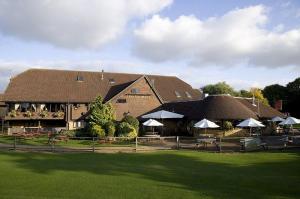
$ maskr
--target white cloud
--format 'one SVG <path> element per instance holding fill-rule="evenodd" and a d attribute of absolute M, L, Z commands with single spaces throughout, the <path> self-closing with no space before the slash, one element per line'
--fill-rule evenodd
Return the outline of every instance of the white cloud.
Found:
<path fill-rule="evenodd" d="M 258 5 L 240 9 L 236 9 L 231 11 L 220 17 L 209 18 L 205 20 L 201 20 L 193 16 L 181 16 L 174 21 L 157 15 L 146 21 L 138 28 L 134 31 L 135 39 L 134 54 L 142 58 L 155 62 L 186 60 L 193 65 L 198 66 L 209 64 L 213 64 L 223 66 L 228 66 L 243 63 L 248 63 L 255 66 L 273 67 L 288 66 L 293 66 L 300 67 L 300 29 L 294 29 L 286 31 L 273 31 L 267 30 L 266 25 L 268 21 L 268 9 L 262 5 Z"/>
<path fill-rule="evenodd" d="M 171 4 L 173 0 L 111 0 L 107 1 L 103 0 L 51 0 L 0 0 L 0 33 L 5 35 L 12 36 L 26 40 L 47 42 L 57 46 L 61 46 L 67 48 L 97 48 L 117 39 L 122 33 L 127 23 L 134 18 L 143 17 L 157 12 Z"/>

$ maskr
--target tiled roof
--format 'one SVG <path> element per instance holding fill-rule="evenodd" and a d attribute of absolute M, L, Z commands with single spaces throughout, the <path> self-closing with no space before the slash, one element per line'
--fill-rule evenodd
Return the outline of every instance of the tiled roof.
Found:
<path fill-rule="evenodd" d="M 112 73 L 104 72 L 71 71 L 59 70 L 34 69 L 30 69 L 12 78 L 5 92 L 5 101 L 18 101 L 41 102 L 90 102 L 100 95 L 107 101 L 138 79 L 144 75 L 138 74 Z M 192 88 L 191 86 L 177 77 L 169 76 L 145 75 L 164 102 L 195 100 L 200 99 L 202 95 L 200 91 Z M 177 98 L 175 91 L 179 92 L 181 96 Z"/>

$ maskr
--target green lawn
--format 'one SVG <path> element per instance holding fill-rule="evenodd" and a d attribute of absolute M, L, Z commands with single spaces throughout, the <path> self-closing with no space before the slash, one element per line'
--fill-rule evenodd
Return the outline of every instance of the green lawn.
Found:
<path fill-rule="evenodd" d="M 71 147 L 92 148 L 93 143 L 92 140 L 84 139 L 76 138 L 78 139 L 69 139 L 67 142 L 61 141 L 55 143 L 56 146 L 69 147 Z M 48 136 L 40 136 L 42 137 L 25 138 L 27 139 L 21 138 L 17 138 L 17 145 L 42 146 L 51 146 L 48 144 L 49 140 Z M 134 146 L 134 141 L 123 140 L 116 143 L 100 143 L 96 141 L 95 142 L 95 147 L 112 147 L 117 146 L 115 147 L 126 146 Z M 14 137 L 10 136 L 4 136 L 0 135 L 0 144 L 8 144 L 13 145 L 14 141 Z"/>
<path fill-rule="evenodd" d="M 163 152 L 122 154 L 95 154 L 91 153 L 73 154 L 30 153 L 18 152 L 0 152 L 0 198 L 10 198 L 14 199 L 23 198 L 135 198 L 141 199 L 146 198 L 230 198 L 249 198 L 253 199 L 268 198 L 300 198 L 300 152 L 267 152 L 222 154 L 216 153 L 177 151 L 161 151 Z"/>

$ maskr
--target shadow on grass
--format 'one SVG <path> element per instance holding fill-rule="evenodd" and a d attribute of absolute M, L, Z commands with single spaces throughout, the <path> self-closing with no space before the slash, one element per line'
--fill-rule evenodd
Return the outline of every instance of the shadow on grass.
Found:
<path fill-rule="evenodd" d="M 196 193 L 200 195 L 205 195 L 209 197 L 218 198 L 296 198 L 300 196 L 300 152 L 295 151 L 287 152 L 270 152 L 239 154 L 223 154 L 192 152 L 174 152 L 161 152 L 141 154 L 67 154 L 16 153 L 0 153 L 3 155 L 14 156 L 8 161 L 13 161 L 17 167 L 29 170 L 46 175 L 55 171 L 80 171 L 89 172 L 98 175 L 111 175 L 115 176 L 138 175 L 142 178 L 152 180 L 161 185 L 171 190 L 175 188 L 185 189 Z"/>

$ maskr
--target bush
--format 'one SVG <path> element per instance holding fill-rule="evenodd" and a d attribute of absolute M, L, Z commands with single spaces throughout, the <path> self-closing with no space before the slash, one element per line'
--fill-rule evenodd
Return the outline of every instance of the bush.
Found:
<path fill-rule="evenodd" d="M 223 124 L 223 129 L 226 130 L 232 130 L 233 128 L 233 126 L 231 122 L 229 121 L 224 121 Z"/>
<path fill-rule="evenodd" d="M 115 124 L 114 122 L 110 121 L 106 123 L 105 126 L 106 135 L 110 137 L 114 137 L 116 129 Z"/>
<path fill-rule="evenodd" d="M 32 116 L 32 112 L 30 111 L 26 111 L 24 114 L 25 117 L 31 117 Z"/>
<path fill-rule="evenodd" d="M 53 117 L 58 118 L 64 117 L 64 112 L 62 111 L 58 111 L 54 113 L 53 112 Z"/>
<path fill-rule="evenodd" d="M 10 117 L 16 117 L 17 115 L 17 111 L 16 110 L 12 110 L 9 114 Z"/>
<path fill-rule="evenodd" d="M 125 122 L 129 124 L 133 127 L 135 128 L 136 132 L 139 132 L 139 121 L 134 117 L 129 115 L 125 115 L 127 116 L 124 116 L 121 122 Z"/>
<path fill-rule="evenodd" d="M 43 118 L 48 116 L 48 111 L 44 110 L 42 111 L 41 111 L 39 115 Z"/>
<path fill-rule="evenodd" d="M 118 135 L 122 137 L 137 137 L 137 132 L 135 128 L 133 126 L 126 122 L 121 122 L 119 125 L 118 131 Z"/>
<path fill-rule="evenodd" d="M 101 126 L 97 125 L 93 125 L 91 128 L 92 135 L 95 136 L 100 137 L 102 137 L 100 138 L 105 137 L 105 131 Z"/>

